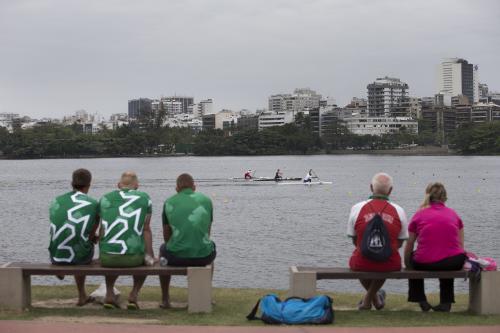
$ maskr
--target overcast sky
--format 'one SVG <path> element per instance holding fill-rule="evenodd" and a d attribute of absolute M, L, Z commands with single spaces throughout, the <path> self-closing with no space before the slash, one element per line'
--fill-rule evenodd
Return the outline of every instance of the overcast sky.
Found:
<path fill-rule="evenodd" d="M 378 77 L 387 75 L 397 77 L 409 84 L 411 96 L 427 96 L 436 93 L 436 66 L 443 57 L 462 57 L 479 66 L 480 81 L 488 84 L 491 90 L 500 90 L 500 0 L 457 1 L 349 0 L 158 0 L 107 1 L 103 0 L 0 0 L 0 112 L 13 112 L 36 117 L 60 117 L 81 109 L 106 115 L 127 111 L 127 100 L 139 97 L 157 98 L 163 95 L 181 94 L 194 96 L 196 101 L 214 97 L 217 109 L 228 108 L 235 110 L 246 108 L 253 110 L 267 106 L 267 98 L 270 94 L 291 92 L 295 87 L 309 87 L 326 96 L 334 97 L 340 105 L 346 104 L 353 96 L 366 97 L 366 85 Z"/>

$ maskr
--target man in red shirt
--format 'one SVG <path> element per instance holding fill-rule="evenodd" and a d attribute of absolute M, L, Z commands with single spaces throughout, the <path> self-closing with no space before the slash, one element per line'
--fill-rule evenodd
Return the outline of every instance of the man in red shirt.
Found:
<path fill-rule="evenodd" d="M 399 254 L 399 249 L 402 245 L 404 240 L 408 238 L 407 223 L 407 218 L 403 209 L 395 203 L 389 201 L 389 195 L 391 194 L 393 187 L 392 177 L 384 173 L 378 173 L 373 178 L 370 187 L 372 194 L 368 200 L 358 203 L 352 207 L 349 218 L 347 231 L 347 235 L 352 238 L 355 249 L 350 259 L 349 264 L 351 270 L 358 271 L 372 271 L 376 272 L 399 271 L 401 268 L 401 258 Z M 375 261 L 364 257 L 361 251 L 362 238 L 365 230 L 368 224 L 376 214 L 379 214 L 388 233 L 391 250 L 391 255 L 385 262 Z M 357 306 L 361 310 L 369 310 L 374 305 L 377 310 L 383 309 L 385 302 L 385 293 L 381 288 L 386 280 L 359 280 L 366 290 L 366 294 Z"/>

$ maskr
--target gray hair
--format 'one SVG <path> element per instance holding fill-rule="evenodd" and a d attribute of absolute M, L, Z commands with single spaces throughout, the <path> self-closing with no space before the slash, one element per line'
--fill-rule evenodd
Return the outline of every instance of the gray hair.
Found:
<path fill-rule="evenodd" d="M 371 183 L 372 187 L 372 189 L 374 194 L 388 195 L 390 191 L 393 186 L 393 180 L 391 176 L 386 173 L 378 173 L 373 176 Z"/>

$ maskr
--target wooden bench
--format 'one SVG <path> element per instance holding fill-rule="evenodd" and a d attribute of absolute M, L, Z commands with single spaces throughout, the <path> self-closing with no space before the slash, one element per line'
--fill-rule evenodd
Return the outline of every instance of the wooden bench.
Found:
<path fill-rule="evenodd" d="M 160 266 L 157 264 L 154 266 L 143 266 L 131 268 L 108 268 L 102 267 L 97 263 L 93 263 L 89 265 L 61 265 L 25 263 L 8 263 L 0 266 L 0 308 L 5 308 L 21 310 L 31 306 L 31 276 L 36 275 L 86 275 L 93 276 L 116 275 L 182 275 L 187 276 L 188 284 L 188 312 L 193 313 L 205 312 L 206 313 L 211 312 L 212 304 L 212 270 L 211 266 L 199 267 L 182 267 Z"/>
<path fill-rule="evenodd" d="M 352 271 L 347 268 L 304 267 L 292 266 L 290 269 L 290 283 L 289 296 L 294 296 L 307 298 L 316 295 L 316 281 L 327 279 L 407 279 L 450 278 L 469 278 L 469 310 L 474 313 L 479 314 L 500 314 L 500 272 L 496 271 L 487 272 L 485 271 L 481 272 L 480 278 L 469 276 L 469 272 L 465 271 L 425 271 L 405 270 L 394 272 L 362 272 Z"/>

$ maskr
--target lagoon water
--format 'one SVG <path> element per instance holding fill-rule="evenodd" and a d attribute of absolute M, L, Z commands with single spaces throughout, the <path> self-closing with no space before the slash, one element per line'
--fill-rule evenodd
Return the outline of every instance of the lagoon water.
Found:
<path fill-rule="evenodd" d="M 154 247 L 156 252 L 162 241 L 160 212 L 163 201 L 175 192 L 175 177 L 182 172 L 190 172 L 198 181 L 198 190 L 210 196 L 215 204 L 213 238 L 217 244 L 218 253 L 214 283 L 216 287 L 288 288 L 288 267 L 295 264 L 300 265 L 346 266 L 353 247 L 350 241 L 345 235 L 347 219 L 351 205 L 369 196 L 369 183 L 374 172 L 384 171 L 393 175 L 395 183 L 392 199 L 405 209 L 410 218 L 421 202 L 426 184 L 432 181 L 443 181 L 447 187 L 449 199 L 448 205 L 456 210 L 464 221 L 466 249 L 480 255 L 500 259 L 500 157 L 423 157 L 359 155 L 337 155 L 331 156 L 202 157 L 132 158 L 25 160 L 0 160 L 0 204 L 3 209 L 0 238 L 0 263 L 12 261 L 25 261 L 48 262 L 48 204 L 55 196 L 69 190 L 71 172 L 76 168 L 85 167 L 92 171 L 94 179 L 90 195 L 97 198 L 114 188 L 122 171 L 135 170 L 139 176 L 142 190 L 150 194 L 153 201 L 153 219 Z M 310 167 L 325 181 L 332 181 L 334 185 L 314 186 L 290 186 L 267 183 L 234 183 L 227 178 L 241 176 L 247 168 L 256 169 L 256 176 L 272 176 L 278 167 L 289 177 L 302 177 Z M 336 291 L 361 291 L 357 281 L 321 281 L 318 287 Z M 393 292 L 406 292 L 406 281 L 390 281 L 385 288 Z M 33 283 L 46 284 L 70 283 L 72 278 L 61 282 L 51 277 L 35 277 Z M 185 277 L 174 278 L 175 285 L 185 285 Z M 463 291 L 467 287 L 463 281 L 456 281 L 457 288 Z M 157 277 L 149 277 L 146 283 L 158 285 Z M 436 290 L 437 283 L 429 283 L 429 290 Z M 129 278 L 120 278 L 119 283 L 128 284 Z M 89 281 L 102 282 L 103 278 L 95 277 Z"/>

